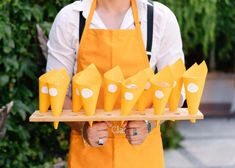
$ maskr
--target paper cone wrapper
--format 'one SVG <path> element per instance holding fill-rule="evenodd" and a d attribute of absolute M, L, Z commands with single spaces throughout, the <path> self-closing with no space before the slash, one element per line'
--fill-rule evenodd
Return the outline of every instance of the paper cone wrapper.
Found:
<path fill-rule="evenodd" d="M 81 73 L 79 73 L 75 75 L 72 80 L 72 111 L 75 112 L 79 112 L 82 106 L 81 94 L 80 93 L 77 81 Z"/>
<path fill-rule="evenodd" d="M 82 104 L 84 109 L 86 113 L 86 115 L 90 116 L 95 114 L 98 98 L 102 82 L 102 78 L 99 72 L 95 66 L 94 64 L 90 64 L 84 71 L 82 71 L 80 76 L 78 80 L 77 80 L 79 91 L 81 95 Z"/>
<path fill-rule="evenodd" d="M 153 102 L 153 99 L 151 87 L 151 83 L 150 81 L 151 79 L 154 75 L 154 73 L 152 69 L 150 68 L 148 68 L 142 71 L 146 74 L 146 76 L 148 81 L 147 82 L 143 92 L 138 100 L 136 104 L 136 109 L 137 111 L 141 111 L 144 112 L 146 108 L 151 106 Z"/>
<path fill-rule="evenodd" d="M 174 79 L 173 87 L 169 100 L 169 107 L 170 111 L 176 111 L 178 107 L 180 99 L 183 83 L 183 74 L 185 73 L 186 69 L 184 63 L 182 59 L 179 59 L 176 63 L 170 66 Z"/>
<path fill-rule="evenodd" d="M 171 83 L 173 83 L 174 79 L 174 77 L 170 67 L 168 66 L 165 67 L 161 70 L 155 75 L 152 77 L 151 82 L 151 83 L 156 85 L 157 84 L 162 82 L 166 82 L 170 84 Z"/>
<path fill-rule="evenodd" d="M 200 65 L 196 67 L 189 73 L 184 74 L 183 79 L 184 84 L 186 93 L 186 96 L 188 108 L 189 114 L 197 114 L 198 111 L 204 87 L 206 78 L 206 75 L 208 71 L 206 64 L 204 62 L 200 64 Z"/>
<path fill-rule="evenodd" d="M 162 115 L 164 113 L 165 107 L 169 99 L 169 97 L 171 93 L 173 85 L 172 83 L 170 84 L 166 82 L 160 82 L 162 83 L 154 84 L 153 85 L 153 92 L 154 94 L 153 99 L 154 109 L 155 115 Z"/>
<path fill-rule="evenodd" d="M 121 115 L 128 115 L 131 111 L 135 105 L 137 101 L 141 95 L 145 87 L 147 82 L 147 78 L 146 74 L 142 71 L 135 75 L 125 80 L 122 85 L 121 94 Z"/>
<path fill-rule="evenodd" d="M 156 115 L 159 115 L 163 113 L 166 105 L 169 99 L 173 86 L 174 81 L 174 77 L 171 70 L 169 66 L 167 66 L 164 68 L 155 75 L 151 80 L 151 82 L 153 90 L 153 100 L 154 110 Z"/>
<path fill-rule="evenodd" d="M 117 66 L 104 74 L 104 110 L 107 111 L 112 111 L 118 98 L 119 98 L 121 91 L 121 84 L 124 80 L 124 77 L 120 67 L 118 66 Z"/>
<path fill-rule="evenodd" d="M 48 112 L 48 111 L 50 104 L 49 93 L 49 89 L 47 83 L 47 82 L 50 78 L 54 76 L 57 71 L 56 70 L 52 70 L 48 72 L 43 75 L 39 78 L 39 112 Z"/>
<path fill-rule="evenodd" d="M 66 70 L 64 69 L 62 69 L 58 71 L 55 76 L 48 81 L 49 92 L 51 105 L 52 116 L 60 116 L 63 110 L 63 107 L 66 95 L 67 90 L 69 85 L 70 79 L 70 78 Z M 55 121 L 55 130 L 57 125 L 58 128 L 58 125 Z"/>

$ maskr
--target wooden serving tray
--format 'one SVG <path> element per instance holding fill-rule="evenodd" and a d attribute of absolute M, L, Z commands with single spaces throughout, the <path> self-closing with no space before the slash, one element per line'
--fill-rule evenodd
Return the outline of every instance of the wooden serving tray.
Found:
<path fill-rule="evenodd" d="M 156 120 L 160 121 L 173 120 L 199 120 L 204 119 L 203 115 L 199 110 L 197 114 L 191 115 L 188 113 L 188 109 L 186 108 L 180 108 L 176 111 L 174 112 L 170 112 L 166 107 L 165 112 L 165 113 L 161 115 L 155 115 L 154 113 L 154 109 L 150 108 L 145 110 L 147 111 L 143 112 L 133 111 L 130 115 L 126 116 L 121 116 L 120 113 L 120 109 L 116 110 L 114 110 L 111 112 L 104 112 L 106 111 L 100 109 L 97 110 L 95 115 L 91 116 L 86 116 L 84 111 L 79 112 L 77 113 L 73 112 L 70 110 L 64 110 L 61 115 L 60 117 L 54 117 L 52 116 L 50 111 L 45 113 L 41 113 L 38 111 L 36 111 L 30 116 L 29 121 L 32 122 L 52 122 L 56 121 L 61 122 L 76 122 L 81 121 L 79 122 L 86 121 L 120 121 L 147 120 Z"/>

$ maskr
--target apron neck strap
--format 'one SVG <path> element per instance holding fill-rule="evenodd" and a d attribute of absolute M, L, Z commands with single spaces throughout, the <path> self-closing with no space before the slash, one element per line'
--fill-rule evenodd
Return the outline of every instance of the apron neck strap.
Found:
<path fill-rule="evenodd" d="M 140 30 L 140 25 L 138 13 L 137 7 L 136 0 L 131 0 L 131 4 L 134 20 L 134 22 L 137 30 Z M 97 2 L 97 0 L 93 0 L 90 10 L 90 12 L 85 25 L 84 31 L 87 31 L 88 30 L 91 23 L 91 21 L 93 17 L 95 10 Z"/>

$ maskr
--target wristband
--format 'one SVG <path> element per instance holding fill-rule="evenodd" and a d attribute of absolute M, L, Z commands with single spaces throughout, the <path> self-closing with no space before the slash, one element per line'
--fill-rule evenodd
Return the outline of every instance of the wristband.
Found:
<path fill-rule="evenodd" d="M 152 126 L 150 122 L 146 120 L 145 119 L 146 126 L 149 134 L 151 132 L 152 128 Z"/>

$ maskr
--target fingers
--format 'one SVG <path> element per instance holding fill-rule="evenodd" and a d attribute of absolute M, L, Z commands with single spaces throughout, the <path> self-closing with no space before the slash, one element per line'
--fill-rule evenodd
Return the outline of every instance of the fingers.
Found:
<path fill-rule="evenodd" d="M 98 147 L 102 146 L 98 144 L 99 139 L 102 139 L 104 145 L 107 141 L 108 137 L 108 125 L 104 122 L 96 122 L 92 124 L 94 125 L 93 126 L 89 126 L 88 123 L 86 127 L 85 126 L 84 135 L 85 133 L 84 138 L 89 145 L 93 147 Z"/>
<path fill-rule="evenodd" d="M 145 121 L 130 121 L 129 123 L 128 121 L 125 132 L 126 133 L 126 137 L 130 144 L 134 145 L 138 145 L 142 144 L 148 135 L 148 132 Z"/>

